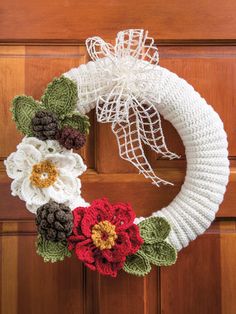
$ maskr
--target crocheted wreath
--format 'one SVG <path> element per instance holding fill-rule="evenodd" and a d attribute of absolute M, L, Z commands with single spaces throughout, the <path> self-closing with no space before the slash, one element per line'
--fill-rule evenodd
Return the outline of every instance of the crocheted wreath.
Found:
<path fill-rule="evenodd" d="M 5 162 L 8 176 L 13 179 L 11 186 L 12 194 L 25 201 L 27 209 L 36 215 L 36 226 L 38 231 L 37 252 L 47 262 L 61 261 L 73 251 L 78 259 L 87 267 L 102 274 L 116 277 L 119 269 L 134 275 L 143 276 L 150 272 L 152 264 L 159 266 L 170 266 L 176 262 L 178 252 L 206 230 L 214 219 L 225 192 L 229 174 L 229 167 L 226 135 L 223 128 L 223 124 L 218 115 L 188 83 L 173 73 L 158 65 L 159 56 L 153 40 L 144 30 L 131 30 L 118 32 L 115 46 L 108 44 L 98 37 L 88 38 L 86 43 L 92 62 L 73 69 L 50 82 L 39 102 L 28 96 L 18 96 L 13 99 L 12 114 L 17 127 L 25 136 L 15 152 L 10 155 Z M 86 114 L 96 107 L 97 120 L 102 123 L 110 123 L 118 143 L 120 157 L 130 162 L 157 187 L 162 184 L 171 185 L 172 183 L 158 177 L 146 158 L 143 145 L 147 145 L 159 155 L 170 159 L 179 157 L 174 153 L 169 151 L 166 145 L 161 124 L 160 115 L 172 123 L 177 130 L 185 146 L 187 169 L 185 181 L 179 193 L 168 206 L 146 218 L 136 217 L 131 205 L 127 203 L 112 204 L 105 198 L 93 201 L 90 205 L 84 201 L 80 193 L 81 183 L 79 177 L 86 169 L 84 162 L 78 153 L 72 151 L 85 145 L 90 124 Z"/>

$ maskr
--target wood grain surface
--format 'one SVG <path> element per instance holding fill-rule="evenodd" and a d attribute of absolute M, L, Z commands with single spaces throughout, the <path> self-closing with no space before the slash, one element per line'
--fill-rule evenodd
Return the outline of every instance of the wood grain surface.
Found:
<path fill-rule="evenodd" d="M 2 0 L 0 6 L 0 234 L 0 314 L 78 314 L 236 314 L 236 208 L 236 74 L 236 2 L 232 0 L 169 1 L 159 0 L 136 1 L 132 0 L 89 1 L 73 0 L 30 1 Z M 207 232 L 180 252 L 177 263 L 169 268 L 154 268 L 146 278 L 137 278 L 121 272 L 117 279 L 103 277 L 84 268 L 75 257 L 56 264 L 43 263 L 42 259 L 35 253 L 36 232 L 33 215 L 25 209 L 24 203 L 10 195 L 10 179 L 6 176 L 3 160 L 14 151 L 21 138 L 11 118 L 10 109 L 11 99 L 18 94 L 31 95 L 38 99 L 49 82 L 56 76 L 89 60 L 83 41 L 88 36 L 96 35 L 113 40 L 117 31 L 132 27 L 149 29 L 150 33 L 159 44 L 160 64 L 184 78 L 213 106 L 223 120 L 228 137 L 230 160 L 230 179 L 225 197 L 214 223 Z M 146 147 L 145 151 L 151 164 L 162 177 L 173 182 L 175 187 L 154 187 L 130 165 L 119 158 L 117 144 L 109 125 L 101 125 L 96 122 L 95 112 L 90 112 L 91 129 L 87 144 L 80 152 L 89 169 L 82 177 L 83 195 L 89 201 L 106 195 L 112 201 L 130 201 L 138 215 L 145 216 L 167 205 L 178 193 L 184 180 L 186 165 L 184 148 L 180 138 L 172 125 L 163 120 L 164 133 L 169 148 L 181 155 L 180 160 L 171 161 L 159 159 Z"/>
<path fill-rule="evenodd" d="M 0 36 L 2 41 L 28 41 L 26 42 L 51 40 L 58 41 L 81 41 L 90 36 L 98 35 L 107 38 L 113 39 L 117 31 L 129 28 L 144 28 L 149 30 L 156 39 L 163 40 L 206 40 L 210 39 L 219 40 L 231 40 L 235 39 L 235 27 L 236 23 L 235 8 L 235 0 L 229 0 L 225 1 L 219 0 L 200 0 L 196 1 L 178 0 L 149 0 L 145 1 L 137 0 L 89 0 L 85 1 L 71 0 L 53 0 L 49 1 L 45 0 L 38 1 L 20 0 L 1 0 L 0 5 L 1 18 L 0 21 Z"/>

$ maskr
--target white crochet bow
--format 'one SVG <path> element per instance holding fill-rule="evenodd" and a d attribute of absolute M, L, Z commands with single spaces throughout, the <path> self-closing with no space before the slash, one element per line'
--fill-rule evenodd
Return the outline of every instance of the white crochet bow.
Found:
<path fill-rule="evenodd" d="M 96 108 L 97 120 L 102 123 L 112 122 L 112 131 L 116 136 L 119 148 L 119 153 L 121 158 L 130 162 L 147 178 L 151 179 L 156 186 L 160 186 L 161 183 L 166 184 L 172 184 L 156 176 L 144 153 L 143 143 L 148 145 L 154 151 L 162 156 L 171 159 L 178 157 L 175 153 L 170 152 L 167 148 L 162 129 L 160 115 L 154 103 L 148 101 L 144 95 L 148 81 L 146 74 L 156 67 L 159 61 L 158 49 L 154 46 L 154 42 L 153 38 L 148 37 L 148 33 L 143 30 L 136 30 L 130 29 L 118 33 L 114 47 L 99 37 L 88 38 L 86 42 L 87 49 L 93 61 L 106 57 L 110 60 L 109 65 L 102 68 L 107 80 L 107 93 L 99 97 L 97 101 Z"/>

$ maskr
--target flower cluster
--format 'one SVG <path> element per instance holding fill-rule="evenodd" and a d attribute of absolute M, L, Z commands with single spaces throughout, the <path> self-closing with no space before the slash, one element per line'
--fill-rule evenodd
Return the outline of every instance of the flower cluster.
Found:
<path fill-rule="evenodd" d="M 36 213 L 37 208 L 43 205 L 51 200 L 60 203 L 66 203 L 72 209 L 76 206 L 86 204 L 80 195 L 81 182 L 78 177 L 87 169 L 80 155 L 72 152 L 61 147 L 57 141 L 50 140 L 42 141 L 34 137 L 25 137 L 21 143 L 17 147 L 17 151 L 10 155 L 5 162 L 5 164 L 8 176 L 13 179 L 11 186 L 13 196 L 17 196 L 26 203 L 27 208 L 34 213 Z"/>
<path fill-rule="evenodd" d="M 74 250 L 78 259 L 85 263 L 88 268 L 95 270 L 104 275 L 109 275 L 113 277 L 116 277 L 118 271 L 123 268 L 127 256 L 131 255 L 137 252 L 142 244 L 143 241 L 140 235 L 138 226 L 134 224 L 135 214 L 133 210 L 129 204 L 119 203 L 113 205 L 109 203 L 107 199 L 100 199 L 92 202 L 91 206 L 87 207 L 78 207 L 73 211 L 74 223 L 72 235 L 68 238 L 69 250 Z"/>
<path fill-rule="evenodd" d="M 5 162 L 8 176 L 13 179 L 11 186 L 12 196 L 17 196 L 26 203 L 26 207 L 32 212 L 36 214 L 35 222 L 39 234 L 36 245 L 38 254 L 43 257 L 45 262 L 53 262 L 62 261 L 65 256 L 70 257 L 73 250 L 78 258 L 91 270 L 97 270 L 100 274 L 116 277 L 119 270 L 123 269 L 128 273 L 140 276 L 146 275 L 151 269 L 151 264 L 159 266 L 167 266 L 175 263 L 177 256 L 176 250 L 166 241 L 171 228 L 167 221 L 160 217 L 151 217 L 142 221 L 137 225 L 135 221 L 136 216 L 130 204 L 124 203 L 111 204 L 106 198 L 96 200 L 89 206 L 81 196 L 81 183 L 78 177 L 87 169 L 80 155 L 74 153 L 71 149 L 79 149 L 85 144 L 90 125 L 87 117 L 79 114 L 76 110 L 78 92 L 76 83 L 65 76 L 61 76 L 50 82 L 39 102 L 28 96 L 18 96 L 13 99 L 12 113 L 18 129 L 26 136 L 18 146 L 16 151 L 9 156 Z M 112 105 L 117 106 L 116 100 L 112 100 Z M 100 117 L 105 113 L 102 109 Z"/>
<path fill-rule="evenodd" d="M 81 115 L 75 110 L 77 99 L 77 85 L 71 80 L 63 76 L 54 79 L 51 83 L 49 83 L 40 101 L 37 101 L 30 97 L 24 95 L 15 97 L 13 100 L 12 113 L 18 129 L 25 135 L 32 136 L 44 141 L 47 140 L 58 140 L 62 146 L 68 149 L 80 149 L 85 143 L 90 124 L 87 116 Z"/>

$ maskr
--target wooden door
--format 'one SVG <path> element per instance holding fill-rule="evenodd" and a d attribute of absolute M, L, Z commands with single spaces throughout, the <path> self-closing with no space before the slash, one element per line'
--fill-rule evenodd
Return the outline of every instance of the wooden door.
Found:
<path fill-rule="evenodd" d="M 2 0 L 0 4 L 0 94 L 0 216 L 0 308 L 2 314 L 44 314 L 73 313 L 94 314 L 220 314 L 236 314 L 236 160 L 236 27 L 236 0 L 188 0 L 148 0 L 144 1 L 134 0 L 50 0 L 32 1 Z M 34 216 L 25 209 L 24 203 L 10 196 L 10 181 L 6 176 L 3 161 L 21 139 L 9 114 L 10 101 L 15 95 L 24 93 L 38 98 L 49 81 L 71 68 L 88 61 L 84 41 L 88 36 L 97 35 L 113 41 L 117 31 L 129 28 L 146 28 L 156 40 L 160 50 L 160 64 L 188 80 L 216 110 L 223 120 L 228 134 L 231 169 L 230 180 L 224 201 L 217 215 L 216 220 L 209 230 L 180 253 L 177 264 L 169 268 L 154 268 L 146 278 L 137 278 L 121 272 L 117 279 L 103 277 L 86 269 L 74 258 L 55 264 L 45 264 L 35 253 L 35 237 Z M 175 186 L 157 189 L 136 172 L 134 168 L 119 158 L 117 146 L 109 125 L 100 125 L 95 120 L 93 111 L 90 115 L 92 124 L 88 145 L 80 152 L 90 168 L 82 178 L 84 196 L 89 201 L 106 195 L 113 201 L 131 201 L 138 215 L 148 215 L 155 209 L 160 209 L 171 201 L 178 192 L 184 179 L 185 169 L 184 149 L 177 133 L 170 124 L 164 122 L 165 132 L 170 149 L 182 155 L 182 159 L 175 161 L 156 160 L 156 155 L 147 150 L 148 157 L 154 168 L 158 167 L 165 178 L 175 182 Z"/>

